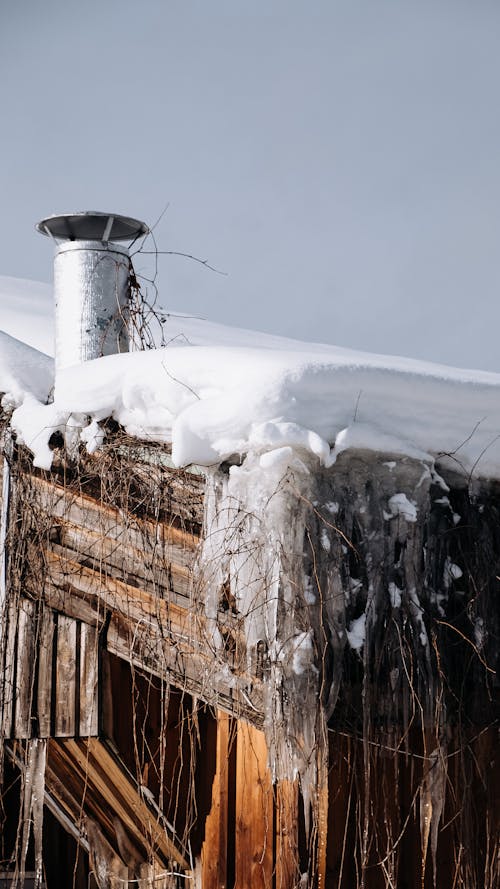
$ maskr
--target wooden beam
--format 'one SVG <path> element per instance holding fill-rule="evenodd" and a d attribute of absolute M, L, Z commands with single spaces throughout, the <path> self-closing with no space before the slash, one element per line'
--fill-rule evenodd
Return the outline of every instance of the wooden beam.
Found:
<path fill-rule="evenodd" d="M 122 581 L 146 589 L 162 597 L 168 597 L 171 590 L 184 597 L 189 597 L 192 583 L 192 575 L 189 565 L 179 564 L 171 560 L 171 555 L 148 551 L 147 543 L 139 550 L 117 542 L 109 538 L 102 537 L 99 533 L 85 529 L 70 527 L 65 524 L 60 526 L 58 535 L 61 542 L 52 544 L 51 550 L 70 560 L 88 565 L 97 570 L 104 571 Z"/>
<path fill-rule="evenodd" d="M 186 638 L 193 634 L 192 628 L 195 622 L 203 624 L 203 618 L 172 602 L 160 599 L 154 594 L 109 576 L 105 571 L 98 571 L 66 558 L 61 553 L 46 549 L 44 551 L 47 562 L 47 581 L 64 589 L 69 589 L 91 599 L 98 599 L 109 608 L 119 611 L 131 619 L 139 621 L 153 617 L 160 622 L 164 631 L 173 631 Z"/>
<path fill-rule="evenodd" d="M 80 621 L 99 630 L 103 627 L 106 618 L 107 610 L 99 600 L 86 601 L 81 595 L 74 591 L 53 585 L 48 579 L 44 584 L 43 597 L 46 604 L 51 610 L 61 612 L 72 618 Z"/>
<path fill-rule="evenodd" d="M 154 594 L 111 577 L 104 571 L 99 573 L 47 548 L 45 552 L 47 567 L 44 595 L 50 606 L 88 623 L 102 623 L 106 611 L 113 613 L 107 635 L 107 645 L 111 652 L 141 668 L 163 676 L 167 672 L 197 695 L 201 694 L 211 703 L 231 712 L 236 705 L 240 713 L 259 726 L 262 722 L 262 682 L 242 669 L 228 675 L 227 671 L 213 672 L 213 653 L 207 645 L 207 634 L 204 616 L 181 606 L 176 601 L 160 599 Z M 212 677 L 209 688 L 205 679 L 210 673 Z M 243 640 L 238 639 L 239 649 L 244 650 Z M 240 632 L 234 619 L 234 633 Z"/>

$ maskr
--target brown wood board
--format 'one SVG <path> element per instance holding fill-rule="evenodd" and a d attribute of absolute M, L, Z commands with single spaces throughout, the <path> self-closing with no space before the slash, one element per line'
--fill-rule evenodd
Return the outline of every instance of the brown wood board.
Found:
<path fill-rule="evenodd" d="M 238 724 L 237 741 L 236 808 L 236 874 L 235 889 L 272 889 L 273 879 L 273 834 L 274 830 L 273 807 L 273 791 L 271 778 L 267 765 L 267 749 L 263 732 L 241 720 Z"/>
<path fill-rule="evenodd" d="M 98 634 L 95 628 L 81 623 L 80 628 L 80 651 L 79 666 L 80 670 L 79 681 L 79 737 L 94 736 L 98 735 L 98 715 L 99 645 Z"/>
<path fill-rule="evenodd" d="M 174 685 L 233 715 L 238 714 L 259 727 L 263 722 L 263 690 L 261 681 L 241 673 L 236 676 L 214 668 L 213 654 L 201 645 L 195 646 L 184 640 L 177 640 L 174 644 L 163 638 L 153 626 L 142 625 L 134 627 L 128 619 L 115 612 L 112 617 L 107 631 L 107 648 L 111 653 L 141 669 L 163 678 L 167 675 Z M 240 684 L 245 691 L 240 690 Z"/>
<path fill-rule="evenodd" d="M 172 632 L 180 634 L 182 637 L 189 638 L 194 616 L 186 609 L 173 602 L 162 600 L 153 594 L 142 589 L 123 582 L 103 571 L 94 570 L 48 548 L 45 552 L 47 563 L 47 579 L 53 584 L 79 593 L 90 600 L 98 598 L 108 607 L 138 621 L 154 617 Z"/>
<path fill-rule="evenodd" d="M 228 824 L 228 798 L 230 723 L 230 716 L 219 710 L 217 718 L 216 770 L 212 786 L 212 802 L 211 809 L 206 821 L 204 842 L 201 855 L 202 867 L 202 883 L 203 889 L 218 889 L 227 885 Z"/>
<path fill-rule="evenodd" d="M 298 779 L 294 781 L 286 780 L 279 781 L 275 788 L 276 794 L 276 868 L 275 889 L 293 889 L 300 880 L 298 841 L 298 798 L 299 794 Z"/>
<path fill-rule="evenodd" d="M 14 737 L 19 739 L 30 738 L 32 734 L 32 705 L 34 689 L 35 639 L 34 623 L 35 619 L 35 603 L 31 600 L 20 598 L 18 608 L 17 649 L 15 686 L 14 721 Z"/>
<path fill-rule="evenodd" d="M 56 737 L 71 737 L 75 735 L 76 725 L 76 664 L 77 628 L 77 622 L 60 613 L 57 624 L 56 668 L 55 711 L 55 724 L 54 728 Z"/>
<path fill-rule="evenodd" d="M 51 717 L 53 666 L 53 646 L 55 625 L 54 624 L 54 614 L 49 608 L 43 608 L 40 624 L 40 632 L 38 650 L 37 712 L 38 716 L 38 730 L 40 738 L 48 738 L 51 733 Z"/>
<path fill-rule="evenodd" d="M 15 657 L 17 626 L 17 617 L 16 604 L 14 601 L 8 606 L 7 613 L 7 619 L 8 623 L 5 635 L 5 649 L 2 682 L 2 736 L 9 739 L 12 736 L 13 724 L 13 708 L 15 696 Z"/>
<path fill-rule="evenodd" d="M 51 481 L 32 475 L 29 480 L 34 492 L 38 497 L 39 506 L 47 515 L 64 520 L 78 527 L 97 530 L 104 536 L 117 540 L 123 539 L 127 543 L 140 549 L 146 539 L 177 548 L 179 552 L 186 553 L 195 549 L 199 541 L 198 535 L 177 527 L 174 522 L 158 521 L 141 518 L 105 504 L 100 500 L 58 485 Z"/>
<path fill-rule="evenodd" d="M 182 846 L 169 837 L 165 826 L 160 823 L 157 815 L 142 799 L 135 783 L 102 742 L 93 738 L 86 740 L 51 740 L 49 744 L 48 773 L 48 788 L 73 818 L 79 820 L 82 814 L 87 814 L 95 820 L 108 838 L 116 846 L 113 817 L 119 818 L 140 855 L 146 860 L 152 855 L 158 864 L 164 865 L 170 860 L 174 860 L 184 869 L 188 868 L 187 858 Z M 57 780 L 51 782 L 52 774 Z"/>

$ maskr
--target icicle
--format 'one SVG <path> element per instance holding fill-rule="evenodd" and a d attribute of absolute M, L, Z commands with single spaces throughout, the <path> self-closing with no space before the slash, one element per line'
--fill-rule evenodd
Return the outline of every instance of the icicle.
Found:
<path fill-rule="evenodd" d="M 228 476 L 217 470 L 208 477 L 205 504 L 205 538 L 200 556 L 200 574 L 203 578 L 204 609 L 212 644 L 217 649 L 217 623 L 222 587 L 228 581 L 231 600 L 242 624 L 249 672 L 254 668 L 260 645 L 265 653 L 266 667 L 263 684 L 264 729 L 268 748 L 269 765 L 273 781 L 300 779 L 304 802 L 306 830 L 309 834 L 309 811 L 314 810 L 317 781 L 316 751 L 320 677 L 318 669 L 314 630 L 309 624 L 310 614 L 319 611 L 319 599 L 309 603 L 306 617 L 302 600 L 298 601 L 299 592 L 308 589 L 303 569 L 305 518 L 312 495 L 311 482 L 313 475 L 299 456 L 290 447 L 273 452 L 273 461 L 263 461 L 258 453 L 248 454 L 241 466 L 232 466 Z"/>
<path fill-rule="evenodd" d="M 47 743 L 46 739 L 36 739 L 27 742 L 27 762 L 24 775 L 23 790 L 23 825 L 20 870 L 20 885 L 24 887 L 26 858 L 28 850 L 31 824 L 33 827 L 33 831 L 35 851 L 35 876 L 34 889 L 38 889 L 42 885 L 43 869 L 42 851 L 43 833 L 43 813 L 45 786 L 46 749 Z"/>
<path fill-rule="evenodd" d="M 420 818 L 422 861 L 422 886 L 424 886 L 425 878 L 425 870 L 429 840 L 430 842 L 433 867 L 433 884 L 436 889 L 436 859 L 439 824 L 444 810 L 446 781 L 446 759 L 444 750 L 438 745 L 430 754 L 428 758 L 428 767 L 423 776 L 420 794 Z"/>

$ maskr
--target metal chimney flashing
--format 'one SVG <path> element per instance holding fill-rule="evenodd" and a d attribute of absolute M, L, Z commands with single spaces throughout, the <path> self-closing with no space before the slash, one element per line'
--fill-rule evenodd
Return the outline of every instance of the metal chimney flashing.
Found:
<path fill-rule="evenodd" d="M 37 231 L 57 241 L 86 241 L 113 242 L 130 240 L 131 242 L 149 233 L 149 228 L 144 222 L 130 217 L 98 211 L 78 211 L 71 213 L 52 215 L 40 221 L 36 226 Z"/>

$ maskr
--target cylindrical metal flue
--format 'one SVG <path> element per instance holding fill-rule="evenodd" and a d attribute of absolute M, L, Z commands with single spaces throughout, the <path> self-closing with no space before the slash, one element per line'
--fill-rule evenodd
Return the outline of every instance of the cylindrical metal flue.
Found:
<path fill-rule="evenodd" d="M 105 355 L 128 351 L 127 311 L 129 276 L 129 255 L 127 250 L 115 245 L 107 245 L 94 241 L 71 241 L 61 244 L 56 251 L 54 261 L 55 345 L 56 371 L 68 366 L 81 363 Z"/>
<path fill-rule="evenodd" d="M 49 217 L 36 225 L 39 231 L 52 237 L 56 245 L 54 267 L 55 329 L 55 361 L 56 373 L 63 368 L 106 355 L 129 351 L 128 323 L 128 311 L 130 268 L 129 250 L 113 242 L 126 240 L 133 241 L 147 233 L 148 229 L 144 223 L 127 217 L 95 212 L 86 212 Z"/>

